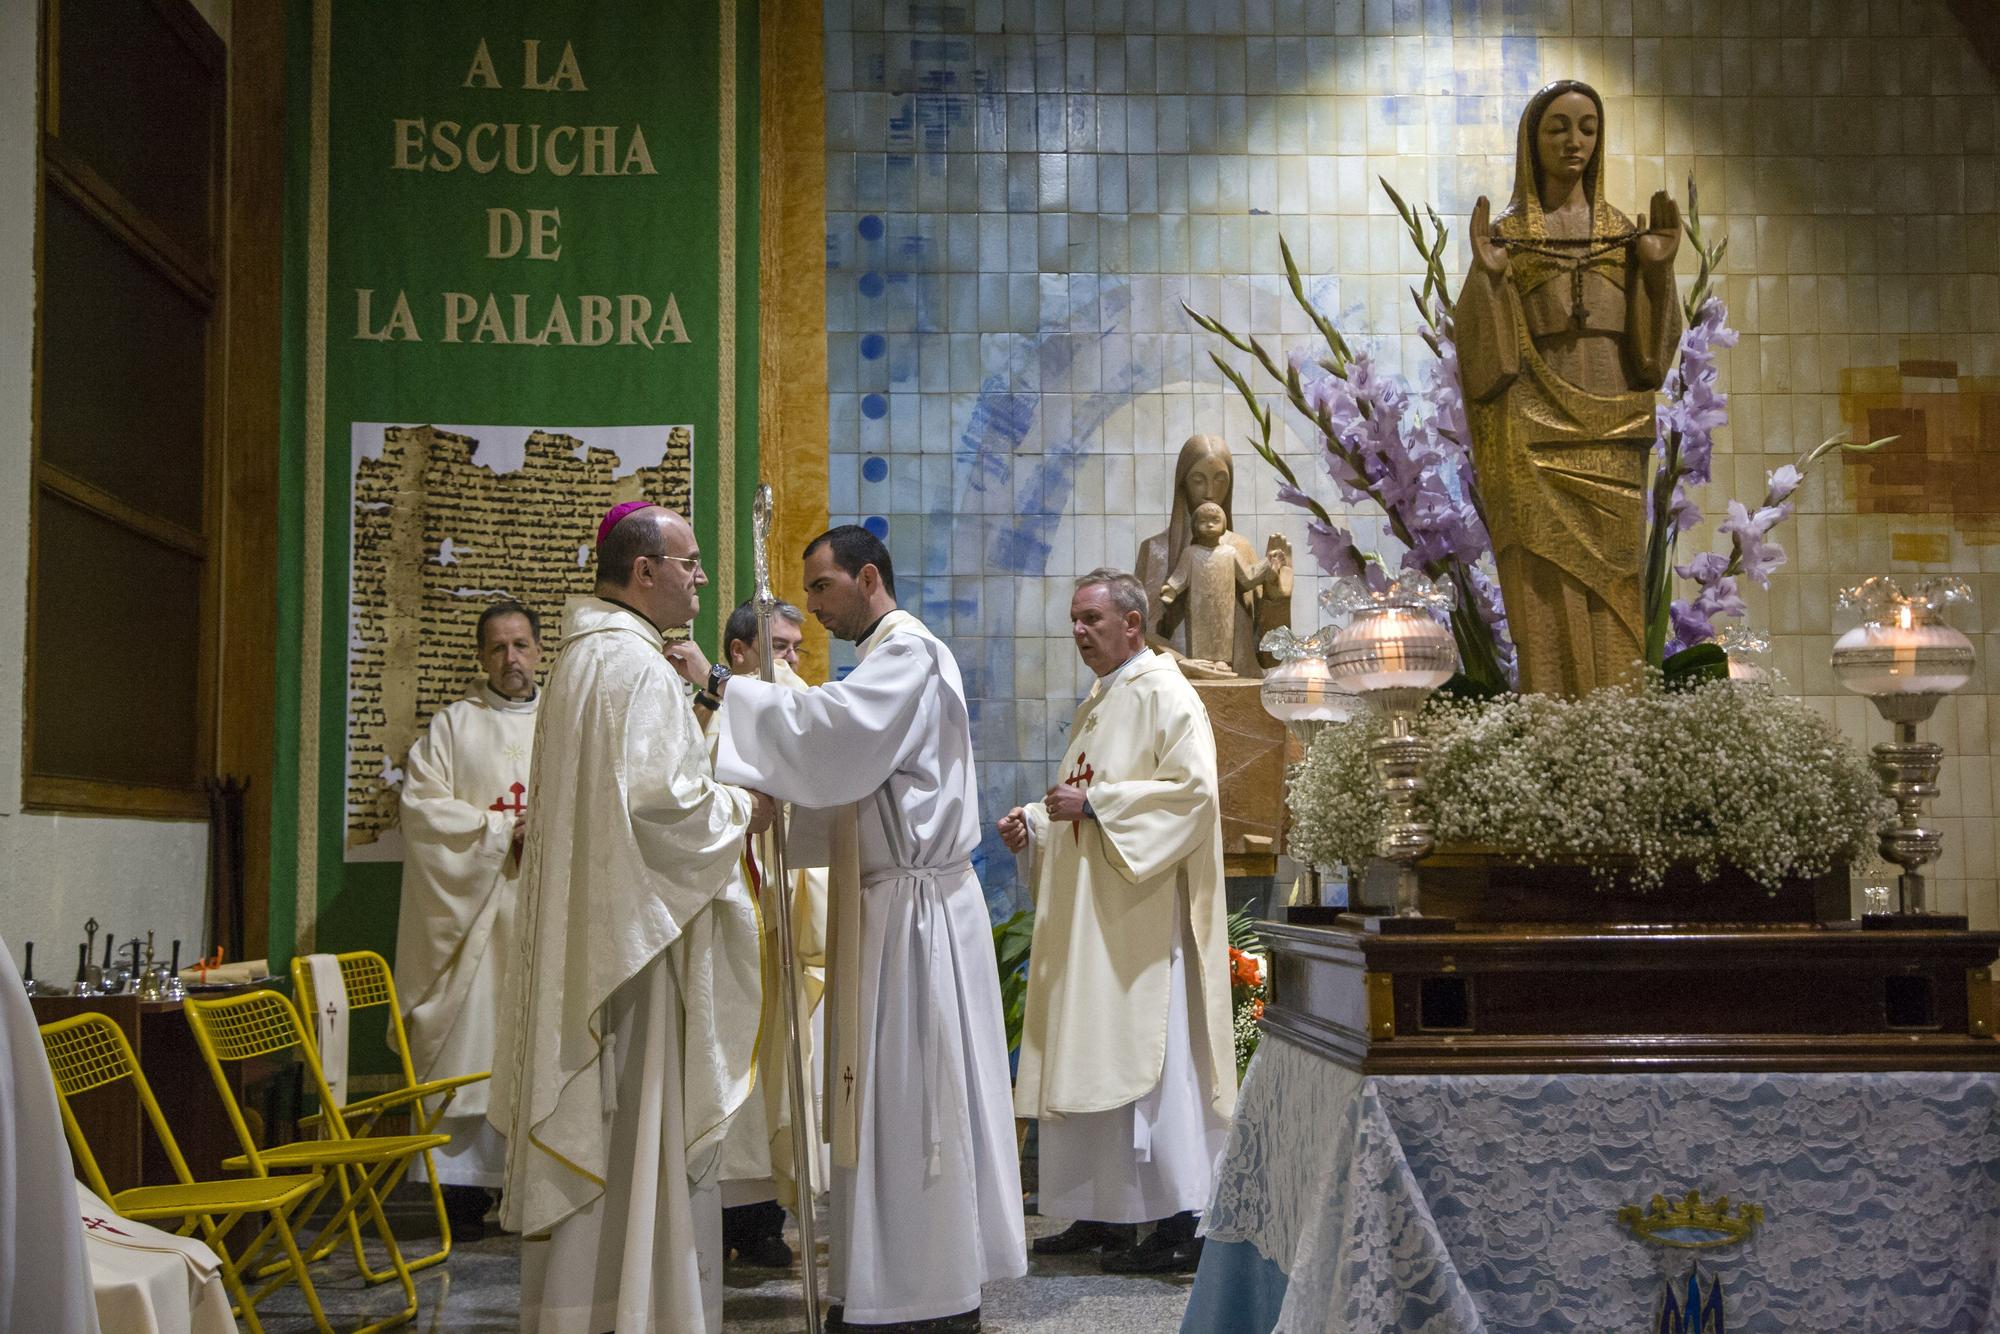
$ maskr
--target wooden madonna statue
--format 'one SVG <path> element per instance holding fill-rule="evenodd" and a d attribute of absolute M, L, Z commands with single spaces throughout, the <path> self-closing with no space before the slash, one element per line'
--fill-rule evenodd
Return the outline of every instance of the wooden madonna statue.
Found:
<path fill-rule="evenodd" d="M 1519 120 L 1515 179 L 1509 207 L 1492 223 L 1486 197 L 1477 200 L 1470 226 L 1471 268 L 1455 305 L 1456 336 L 1474 456 L 1512 637 L 1519 651 L 1519 690 L 1575 696 L 1626 677 L 1643 650 L 1644 477 L 1655 433 L 1655 403 L 1679 342 L 1683 320 L 1672 274 L 1681 231 L 1679 209 L 1664 191 L 1655 193 L 1642 228 L 1605 201 L 1603 99 L 1583 82 L 1550 83 L 1532 98 Z"/>

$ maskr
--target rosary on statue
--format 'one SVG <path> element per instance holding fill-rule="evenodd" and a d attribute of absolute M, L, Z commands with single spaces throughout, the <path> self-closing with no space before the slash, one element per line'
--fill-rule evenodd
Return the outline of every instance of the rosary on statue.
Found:
<path fill-rule="evenodd" d="M 1570 321 L 1573 328 L 1582 329 L 1587 321 L 1583 281 L 1585 272 L 1599 259 L 1624 248 L 1650 232 L 1634 230 L 1620 233 L 1606 238 L 1548 238 L 1540 240 L 1496 238 L 1511 253 L 1519 252 L 1533 254 L 1552 261 L 1568 275 L 1570 283 L 1571 305 Z"/>

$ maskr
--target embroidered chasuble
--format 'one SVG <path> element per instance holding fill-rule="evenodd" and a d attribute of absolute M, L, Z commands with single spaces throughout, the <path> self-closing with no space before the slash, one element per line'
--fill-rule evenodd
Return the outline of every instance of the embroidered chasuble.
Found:
<path fill-rule="evenodd" d="M 830 864 L 827 1105 L 832 1165 L 831 1291 L 852 1323 L 887 1323 L 949 1316 L 979 1306 L 981 1283 L 1026 1272 L 1018 1160 L 1008 1097 L 1007 1059 L 989 915 L 969 859 L 980 838 L 968 716 L 960 673 L 948 649 L 908 612 L 893 611 L 858 648 L 858 664 L 844 679 L 805 691 L 732 677 L 718 715 L 717 775 L 793 803 L 790 849 L 797 865 Z"/>
<path fill-rule="evenodd" d="M 1025 806 L 1032 840 L 1028 868 L 1036 915 L 1015 1098 L 1016 1115 L 1041 1118 L 1043 1210 L 1051 1215 L 1125 1224 L 1149 1221 L 1205 1206 L 1213 1162 L 1233 1108 L 1236 1085 L 1229 989 L 1219 798 L 1211 727 L 1198 695 L 1169 657 L 1145 650 L 1096 684 L 1076 712 L 1056 778 L 1082 787 L 1095 818 L 1052 824 L 1041 801 Z"/>
<path fill-rule="evenodd" d="M 419 1081 L 489 1071 L 493 1065 L 503 972 L 513 957 L 520 868 L 511 843 L 527 804 L 537 698 L 512 701 L 475 678 L 462 698 L 440 709 L 406 757 L 400 820 L 405 850 L 395 969 L 397 994 L 404 1011 L 413 1070 Z M 452 1135 L 452 1145 L 433 1155 L 441 1182 L 497 1188 L 504 1178 L 504 1144 L 486 1120 L 489 1086 L 482 1081 L 460 1089 L 439 1129 Z M 422 1179 L 422 1159 L 412 1165 L 412 1179 Z"/>
<path fill-rule="evenodd" d="M 536 804 L 523 859 L 520 945 L 510 974 L 490 1114 L 508 1137 L 503 1224 L 523 1233 L 523 1329 L 546 1334 L 643 1334 L 720 1329 L 720 1207 L 715 1188 L 718 1149 L 729 1118 L 750 1093 L 761 995 L 755 910 L 735 869 L 751 811 L 749 794 L 716 782 L 684 688 L 662 656 L 662 635 L 639 615 L 592 596 L 565 607 L 563 641 L 541 701 L 531 781 Z"/>

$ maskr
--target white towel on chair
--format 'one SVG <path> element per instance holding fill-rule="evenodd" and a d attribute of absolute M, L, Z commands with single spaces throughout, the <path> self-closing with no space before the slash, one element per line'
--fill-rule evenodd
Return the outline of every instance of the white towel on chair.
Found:
<path fill-rule="evenodd" d="M 349 1052 L 349 1012 L 344 979 L 336 955 L 316 953 L 306 956 L 316 1002 L 314 1018 L 316 1040 L 322 1069 L 336 1104 L 345 1105 Z"/>
<path fill-rule="evenodd" d="M 79 1182 L 75 1188 L 92 1274 L 95 1302 L 102 1330 L 127 1334 L 233 1334 L 236 1326 L 230 1315 L 230 1302 L 220 1276 L 220 1263 L 213 1250 L 197 1239 L 179 1236 L 119 1216 Z"/>

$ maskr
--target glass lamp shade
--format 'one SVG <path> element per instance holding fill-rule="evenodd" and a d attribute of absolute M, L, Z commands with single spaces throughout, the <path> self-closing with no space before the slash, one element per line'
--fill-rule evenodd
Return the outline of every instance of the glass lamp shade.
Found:
<path fill-rule="evenodd" d="M 1771 674 L 1767 668 L 1752 659 L 1731 655 L 1727 664 L 1728 675 L 1731 680 L 1748 683 L 1761 683 L 1768 682 Z"/>
<path fill-rule="evenodd" d="M 1331 676 L 1341 687 L 1361 696 L 1387 691 L 1427 693 L 1446 683 L 1457 669 L 1458 657 L 1451 631 L 1425 610 L 1391 604 L 1360 610 L 1336 638 L 1327 658 Z"/>
<path fill-rule="evenodd" d="M 1335 685 L 1325 659 L 1315 655 L 1297 657 L 1280 663 L 1265 674 L 1260 689 L 1261 704 L 1269 715 L 1287 725 L 1345 720 L 1352 715 L 1355 698 Z"/>
<path fill-rule="evenodd" d="M 1770 666 L 1770 656 L 1761 641 L 1755 646 L 1724 646 L 1730 655 L 1730 680 L 1751 686 L 1776 686 L 1779 677 Z"/>
<path fill-rule="evenodd" d="M 1889 621 L 1869 621 L 1846 632 L 1837 640 L 1831 655 L 1835 679 L 1847 690 L 1874 699 L 1902 695 L 1940 695 L 1961 689 L 1972 677 L 1975 659 L 1973 647 L 1968 638 L 1924 609 L 1906 605 Z"/>
<path fill-rule="evenodd" d="M 1727 655 L 1727 673 L 1730 681 L 1751 684 L 1776 684 L 1776 675 L 1769 663 L 1770 642 L 1767 636 L 1740 625 L 1732 625 L 1716 635 L 1714 642 Z"/>

